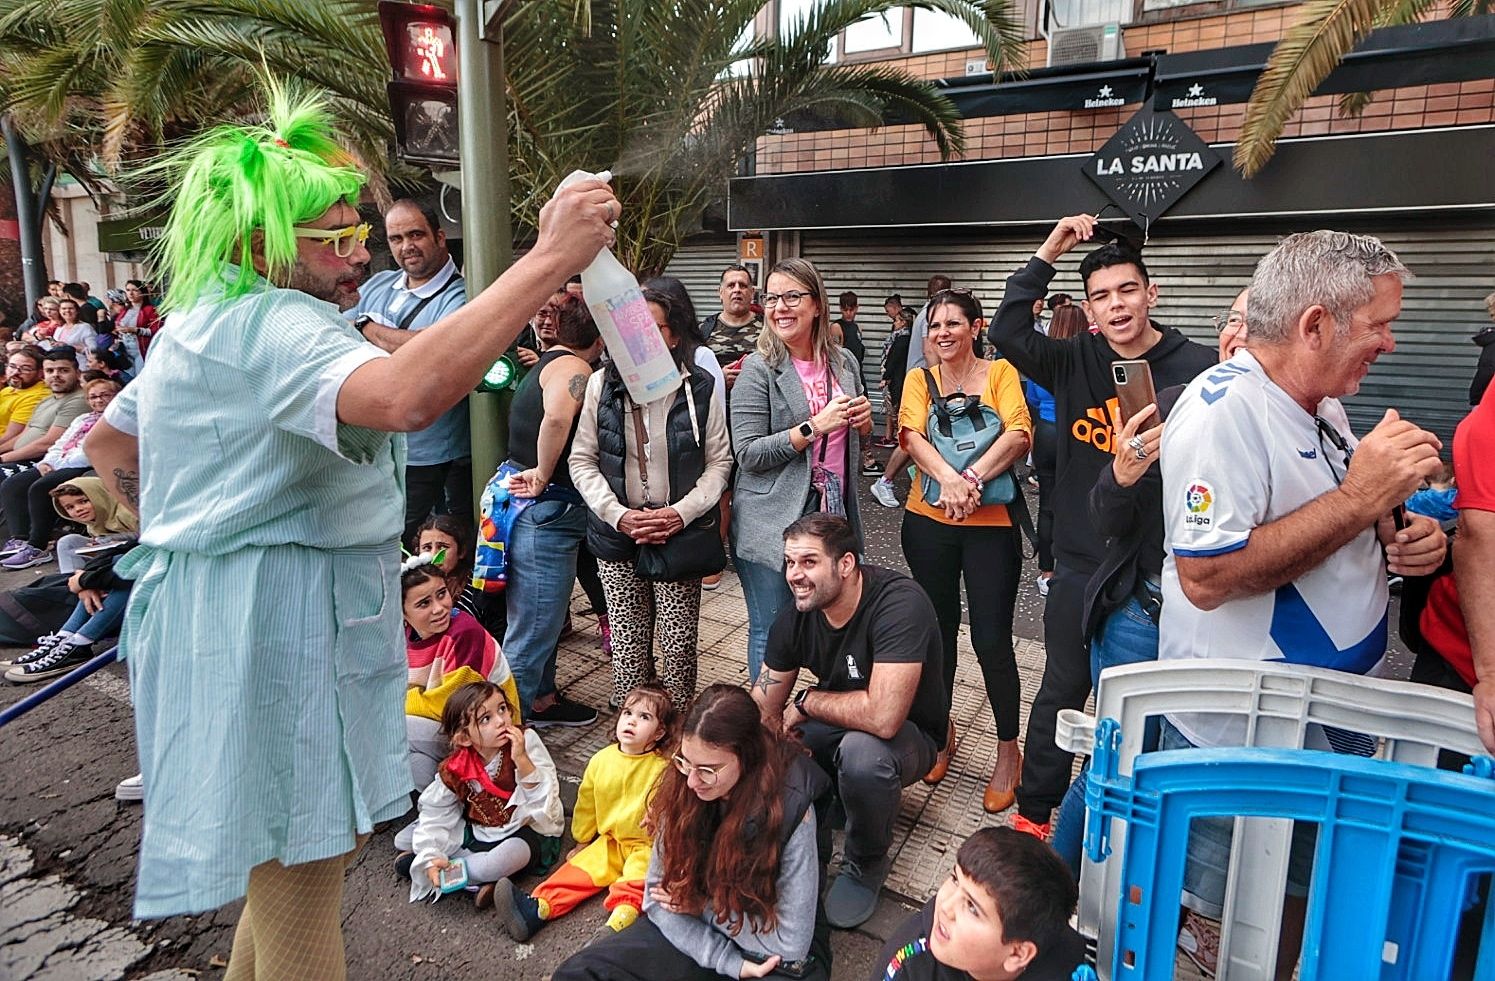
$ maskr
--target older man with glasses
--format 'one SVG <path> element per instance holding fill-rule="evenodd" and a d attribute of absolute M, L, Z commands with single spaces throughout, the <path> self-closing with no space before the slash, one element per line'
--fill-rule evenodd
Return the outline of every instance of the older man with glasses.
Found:
<path fill-rule="evenodd" d="M 1167 422 L 1161 448 L 1166 541 L 1160 638 L 1161 659 L 1222 658 L 1286 662 L 1367 675 L 1383 674 L 1388 637 L 1387 572 L 1422 576 L 1439 568 L 1447 540 L 1435 520 L 1402 512 L 1402 501 L 1441 469 L 1438 438 L 1388 409 L 1379 423 L 1357 443 L 1339 399 L 1356 393 L 1375 360 L 1396 348 L 1391 326 L 1400 313 L 1406 266 L 1373 237 L 1321 231 L 1291 235 L 1259 262 L 1251 286 L 1248 346 L 1189 384 Z M 1196 820 L 1185 879 L 1185 905 L 1197 914 L 1219 918 L 1229 857 L 1230 819 Z M 1161 749 L 1243 746 L 1246 720 L 1237 716 L 1171 711 L 1162 728 Z M 1311 825 L 1295 835 L 1279 967 L 1296 956 L 1311 852 Z M 1374 748 L 1362 734 L 1313 726 L 1309 736 L 1311 747 L 1367 755 Z"/>

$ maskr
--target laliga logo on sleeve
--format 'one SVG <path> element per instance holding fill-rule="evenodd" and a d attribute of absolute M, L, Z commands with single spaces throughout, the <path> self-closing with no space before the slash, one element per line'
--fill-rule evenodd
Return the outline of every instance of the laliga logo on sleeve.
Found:
<path fill-rule="evenodd" d="M 1187 488 L 1185 494 L 1185 502 L 1188 513 L 1184 517 L 1185 526 L 1198 531 L 1204 531 L 1212 528 L 1213 518 L 1211 511 L 1214 501 L 1213 487 L 1205 481 L 1195 479 Z"/>

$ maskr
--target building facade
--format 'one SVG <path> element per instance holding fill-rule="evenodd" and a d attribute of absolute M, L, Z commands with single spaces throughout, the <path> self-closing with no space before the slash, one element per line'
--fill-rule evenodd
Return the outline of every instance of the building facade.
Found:
<path fill-rule="evenodd" d="M 1244 180 L 1229 164 L 1250 91 L 1273 45 L 1299 14 L 1298 4 L 1174 3 L 1160 0 L 1049 0 L 1028 7 L 1027 74 L 993 78 L 978 46 L 921 51 L 940 31 L 908 11 L 869 26 L 874 41 L 845 32 L 832 58 L 888 63 L 944 86 L 965 117 L 966 155 L 945 163 L 920 127 L 892 123 L 877 129 L 835 128 L 834 122 L 787 120 L 782 132 L 759 140 L 753 174 L 731 182 L 727 220 L 732 233 L 767 233 L 769 260 L 800 254 L 818 263 L 831 296 L 849 288 L 863 297 L 862 329 L 875 352 L 888 327 L 879 304 L 891 292 L 917 303 L 931 274 L 942 273 L 976 292 L 990 312 L 1000 300 L 1003 280 L 1031 255 L 1057 218 L 1100 209 L 1111 199 L 1093 177 L 1098 151 L 1134 118 L 1174 118 L 1224 161 L 1190 185 L 1148 226 L 1144 254 L 1161 291 L 1157 320 L 1213 343 L 1211 320 L 1249 280 L 1255 261 L 1285 233 L 1327 226 L 1376 234 L 1400 253 L 1415 275 L 1407 287 L 1396 352 L 1381 359 L 1349 407 L 1358 429 L 1392 405 L 1447 438 L 1467 408 L 1464 399 L 1478 350 L 1468 339 L 1485 322 L 1482 297 L 1495 287 L 1495 184 L 1487 176 L 1495 151 L 1495 16 L 1447 20 L 1378 32 L 1337 70 L 1288 124 L 1273 160 L 1253 180 Z M 671 265 L 709 310 L 719 269 L 736 254 L 731 236 L 691 244 Z M 1060 267 L 1054 290 L 1080 294 L 1076 255 Z M 1340 114 L 1345 94 L 1368 90 L 1372 97 L 1357 116 Z"/>

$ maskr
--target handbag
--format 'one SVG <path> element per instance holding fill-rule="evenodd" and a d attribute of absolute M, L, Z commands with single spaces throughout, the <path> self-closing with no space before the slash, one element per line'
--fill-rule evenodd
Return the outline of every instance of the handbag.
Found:
<path fill-rule="evenodd" d="M 938 383 L 929 368 L 923 368 L 930 399 L 926 437 L 944 461 L 957 471 L 962 471 L 977 462 L 995 443 L 1004 431 L 1004 424 L 995 410 L 981 402 L 980 397 L 958 392 L 948 396 L 941 396 Z M 980 504 L 1010 504 L 1018 494 L 1015 478 L 1010 469 L 986 480 L 980 498 Z M 940 483 L 928 474 L 921 474 L 923 499 L 930 505 L 936 505 L 940 496 Z"/>
<path fill-rule="evenodd" d="M 642 580 L 652 582 L 684 582 L 715 574 L 725 569 L 726 559 L 718 524 L 718 508 L 712 507 L 707 512 L 662 543 L 639 544 L 634 559 L 635 575 Z M 642 413 L 638 405 L 634 403 L 631 408 L 634 424 L 637 463 L 645 500 L 644 509 L 652 509 L 647 473 L 646 451 Z"/>

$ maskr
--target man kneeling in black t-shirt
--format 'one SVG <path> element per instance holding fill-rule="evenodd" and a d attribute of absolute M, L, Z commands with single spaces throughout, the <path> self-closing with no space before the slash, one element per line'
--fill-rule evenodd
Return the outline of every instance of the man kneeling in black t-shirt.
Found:
<path fill-rule="evenodd" d="M 752 692 L 767 725 L 803 742 L 836 785 L 847 820 L 842 870 L 826 895 L 825 912 L 830 925 L 848 930 L 870 918 L 889 867 L 888 853 L 902 789 L 929 771 L 946 733 L 950 703 L 942 682 L 942 656 L 938 623 L 931 601 L 917 583 L 900 573 L 859 563 L 857 537 L 845 518 L 817 513 L 800 518 L 784 531 L 786 576 L 796 606 L 782 610 L 769 632 L 765 663 Z M 818 684 L 789 698 L 802 668 L 814 674 Z"/>
<path fill-rule="evenodd" d="M 1077 903 L 1077 888 L 1066 866 L 1049 845 L 1034 837 L 1006 828 L 988 828 L 975 832 L 959 849 L 955 868 L 931 901 L 890 936 L 872 976 L 873 981 L 1006 981 L 1020 977 L 1026 981 L 1067 981 L 1085 956 L 1084 939 L 1067 925 Z"/>

